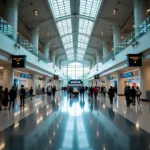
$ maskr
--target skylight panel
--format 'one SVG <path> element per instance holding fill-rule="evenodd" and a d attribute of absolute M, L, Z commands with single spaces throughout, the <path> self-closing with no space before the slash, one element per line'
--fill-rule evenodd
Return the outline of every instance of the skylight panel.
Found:
<path fill-rule="evenodd" d="M 85 53 L 85 51 L 81 49 L 78 49 L 78 53 L 84 55 Z"/>
<path fill-rule="evenodd" d="M 67 19 L 57 22 L 57 26 L 60 34 L 60 36 L 66 35 L 72 33 L 72 30 L 71 19 Z"/>
<path fill-rule="evenodd" d="M 82 43 L 78 42 L 78 47 L 84 49 L 86 49 L 87 48 L 87 44 Z"/>
<path fill-rule="evenodd" d="M 72 35 L 69 35 L 64 37 L 63 36 L 62 40 L 64 44 L 69 43 L 70 43 L 74 40 L 72 40 Z"/>
<path fill-rule="evenodd" d="M 66 16 L 71 15 L 70 0 L 49 0 L 50 5 L 52 9 L 54 16 L 56 19 L 62 17 Z"/>
<path fill-rule="evenodd" d="M 88 43 L 89 39 L 87 36 L 81 35 L 79 34 L 78 38 L 78 42 L 84 43 Z"/>
<path fill-rule="evenodd" d="M 67 53 L 65 54 L 69 55 L 74 53 L 74 51 L 73 50 L 69 50 L 65 52 Z"/>
<path fill-rule="evenodd" d="M 74 59 L 74 55 L 67 55 L 68 59 L 69 60 L 73 60 Z"/>
<path fill-rule="evenodd" d="M 102 0 L 80 0 L 80 13 L 79 11 L 80 15 L 84 15 L 84 16 L 96 18 L 98 12 L 101 4 L 102 2 Z"/>
<path fill-rule="evenodd" d="M 79 33 L 90 35 L 92 31 L 94 24 L 93 22 L 89 20 L 83 19 L 80 18 L 79 21 Z"/>
<path fill-rule="evenodd" d="M 73 43 L 66 43 L 68 44 L 64 44 L 65 49 L 73 48 Z"/>

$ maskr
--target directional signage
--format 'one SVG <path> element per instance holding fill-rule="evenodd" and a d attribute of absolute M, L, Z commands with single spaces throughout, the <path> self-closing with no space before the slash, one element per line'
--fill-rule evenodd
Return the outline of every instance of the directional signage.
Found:
<path fill-rule="evenodd" d="M 54 80 L 58 80 L 59 78 L 59 76 L 58 75 L 54 75 Z"/>
<path fill-rule="evenodd" d="M 24 55 L 12 55 L 12 68 L 26 68 L 26 56 Z"/>
<path fill-rule="evenodd" d="M 127 57 L 127 63 L 128 67 L 141 67 L 142 65 L 142 58 L 141 54 L 128 54 Z"/>
<path fill-rule="evenodd" d="M 94 79 L 97 79 L 95 80 L 99 79 L 99 75 L 94 75 Z"/>
<path fill-rule="evenodd" d="M 70 84 L 82 84 L 84 83 L 80 80 L 71 80 L 67 83 Z"/>

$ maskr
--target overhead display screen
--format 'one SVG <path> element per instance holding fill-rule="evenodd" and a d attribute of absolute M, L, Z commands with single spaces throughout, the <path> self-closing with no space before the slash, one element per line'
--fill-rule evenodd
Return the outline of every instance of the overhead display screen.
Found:
<path fill-rule="evenodd" d="M 24 55 L 12 55 L 12 68 L 26 68 L 26 56 Z"/>
<path fill-rule="evenodd" d="M 80 80 L 71 80 L 67 83 L 72 84 L 82 84 L 84 83 Z"/>
<path fill-rule="evenodd" d="M 54 80 L 58 80 L 59 78 L 59 76 L 58 75 L 54 75 Z"/>
<path fill-rule="evenodd" d="M 142 65 L 142 58 L 141 54 L 128 54 L 127 57 L 127 63 L 128 67 L 141 67 Z"/>
<path fill-rule="evenodd" d="M 99 79 L 99 75 L 94 75 L 94 79 Z"/>

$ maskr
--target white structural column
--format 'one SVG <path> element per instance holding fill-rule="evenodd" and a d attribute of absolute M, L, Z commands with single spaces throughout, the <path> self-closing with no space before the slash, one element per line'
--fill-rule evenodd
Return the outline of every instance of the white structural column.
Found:
<path fill-rule="evenodd" d="M 39 42 L 39 30 L 41 29 L 37 28 L 33 28 L 35 29 L 32 29 L 32 43 L 34 47 L 37 54 L 38 54 Z"/>
<path fill-rule="evenodd" d="M 104 41 L 103 44 L 103 58 L 107 57 L 108 55 L 109 50 L 108 49 L 108 43 Z"/>
<path fill-rule="evenodd" d="M 135 31 L 135 35 L 139 34 L 138 33 L 138 26 L 143 22 L 146 17 L 146 0 L 134 0 L 134 17 Z"/>
<path fill-rule="evenodd" d="M 118 72 L 116 73 L 117 79 L 117 94 L 124 94 L 124 79 L 120 78 L 120 74 L 122 73 Z"/>
<path fill-rule="evenodd" d="M 49 47 L 50 43 L 48 42 L 49 43 L 45 43 L 44 46 L 44 56 L 49 59 Z"/>
<path fill-rule="evenodd" d="M 101 63 L 101 56 L 100 51 L 96 51 L 96 63 L 97 65 L 100 61 Z"/>
<path fill-rule="evenodd" d="M 55 52 L 52 52 L 52 61 L 55 65 L 56 61 L 55 63 L 56 60 L 54 59 L 56 59 L 55 55 L 56 57 Z"/>
<path fill-rule="evenodd" d="M 34 72 L 32 80 L 32 86 L 35 96 L 36 94 L 36 76 Z"/>
<path fill-rule="evenodd" d="M 115 25 L 113 27 L 113 40 L 114 50 L 114 54 L 115 54 L 118 47 L 121 41 L 120 36 L 120 27 L 119 27 Z"/>
<path fill-rule="evenodd" d="M 84 83 L 84 64 L 83 66 L 83 85 Z"/>
<path fill-rule="evenodd" d="M 12 26 L 13 33 L 12 33 L 15 40 L 17 39 L 17 35 L 18 25 L 18 8 L 19 0 L 6 0 L 6 3 L 5 16 L 6 21 Z"/>
<path fill-rule="evenodd" d="M 109 89 L 108 80 L 108 76 L 105 76 L 105 86 L 107 92 Z"/>
<path fill-rule="evenodd" d="M 94 67 L 96 63 L 94 58 L 93 57 L 92 63 L 92 67 Z"/>
<path fill-rule="evenodd" d="M 14 68 L 13 70 L 11 66 L 6 66 L 4 67 L 3 78 L 3 88 L 8 88 L 10 91 L 10 89 L 14 84 Z"/>

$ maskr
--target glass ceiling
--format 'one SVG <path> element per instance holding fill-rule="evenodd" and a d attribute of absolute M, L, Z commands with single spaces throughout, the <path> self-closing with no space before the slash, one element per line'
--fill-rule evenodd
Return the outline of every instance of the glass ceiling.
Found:
<path fill-rule="evenodd" d="M 66 52 L 67 57 L 69 61 L 74 61 L 72 60 L 76 59 L 79 61 L 83 61 L 86 50 L 88 46 L 89 40 L 93 29 L 94 23 L 96 19 L 102 0 L 80 0 L 79 20 L 78 38 L 77 51 L 77 55 L 75 56 L 74 52 L 75 52 L 73 44 L 73 38 L 72 27 L 73 29 L 71 14 L 71 7 L 70 0 L 49 0 L 49 3 L 53 13 L 60 36 L 62 40 L 63 45 Z M 68 19 L 64 18 L 69 15 Z M 89 17 L 90 18 L 88 21 L 87 17 Z M 93 21 L 91 21 L 91 18 L 92 18 Z M 84 18 L 85 15 L 85 20 Z"/>

